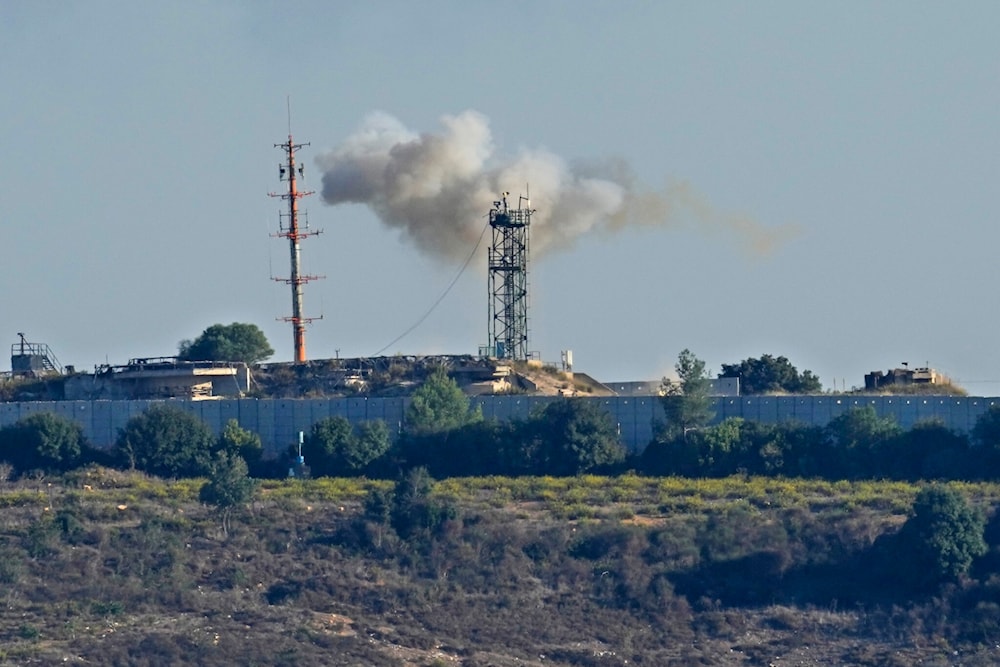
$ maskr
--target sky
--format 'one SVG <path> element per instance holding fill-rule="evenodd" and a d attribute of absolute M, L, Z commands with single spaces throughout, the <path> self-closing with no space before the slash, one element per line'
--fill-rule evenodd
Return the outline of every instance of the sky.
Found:
<path fill-rule="evenodd" d="M 314 236 L 302 242 L 303 269 L 322 278 L 305 285 L 305 313 L 318 318 L 306 331 L 308 358 L 373 355 L 475 354 L 488 338 L 487 239 L 475 246 L 498 191 L 529 192 L 535 213 L 529 268 L 529 348 L 553 364 L 572 349 L 575 369 L 607 382 L 658 378 L 670 373 L 680 350 L 691 349 L 715 376 L 721 366 L 770 353 L 818 375 L 826 390 L 863 386 L 864 373 L 902 365 L 935 367 L 975 395 L 1000 396 L 1000 314 L 996 302 L 1000 152 L 1000 4 L 993 2 L 533 2 L 257 2 L 13 0 L 0 4 L 0 342 L 46 342 L 61 362 L 85 370 L 138 357 L 168 356 L 213 323 L 250 322 L 262 327 L 281 362 L 293 359 L 290 288 L 287 243 L 278 237 L 281 144 L 293 133 L 310 195 L 301 200 Z"/>

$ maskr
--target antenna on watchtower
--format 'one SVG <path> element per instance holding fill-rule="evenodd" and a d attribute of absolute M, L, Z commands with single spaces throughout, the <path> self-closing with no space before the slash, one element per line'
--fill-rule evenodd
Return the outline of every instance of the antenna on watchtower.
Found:
<path fill-rule="evenodd" d="M 325 276 L 304 275 L 301 270 L 301 256 L 300 241 L 305 238 L 319 234 L 322 230 L 309 231 L 307 215 L 302 211 L 300 222 L 300 212 L 298 208 L 298 199 L 315 193 L 311 191 L 298 191 L 297 176 L 304 179 L 304 165 L 296 165 L 295 154 L 298 149 L 311 144 L 307 143 L 294 143 L 291 131 L 290 108 L 290 96 L 287 102 L 289 131 L 287 143 L 273 144 L 284 151 L 285 159 L 279 166 L 279 179 L 287 184 L 287 191 L 279 193 L 268 193 L 272 197 L 279 197 L 288 202 L 287 211 L 279 212 L 279 230 L 274 236 L 288 239 L 290 252 L 291 274 L 290 278 L 272 278 L 278 282 L 283 282 L 292 286 L 292 316 L 279 318 L 293 324 L 294 360 L 297 365 L 306 362 L 305 335 L 305 325 L 323 317 L 313 318 L 305 317 L 303 313 L 303 287 L 305 283 Z"/>

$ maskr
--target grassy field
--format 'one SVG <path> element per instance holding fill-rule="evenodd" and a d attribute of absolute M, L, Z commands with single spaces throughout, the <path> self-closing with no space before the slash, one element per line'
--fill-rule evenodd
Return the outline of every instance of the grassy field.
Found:
<path fill-rule="evenodd" d="M 990 665 L 1000 663 L 1000 578 L 993 572 L 998 546 L 977 564 L 970 579 L 919 595 L 873 581 L 865 572 L 874 543 L 903 524 L 919 486 L 893 482 L 831 482 L 737 477 L 718 479 L 616 477 L 447 479 L 436 483 L 426 501 L 442 518 L 401 531 L 389 513 L 378 515 L 368 498 L 392 493 L 392 482 L 354 479 L 264 481 L 253 504 L 235 514 L 229 535 L 223 533 L 219 513 L 197 501 L 202 480 L 165 481 L 133 473 L 91 467 L 59 478 L 0 483 L 0 591 L 0 665 L 59 664 L 142 665 L 462 665 L 472 667 L 527 665 L 910 665 Z M 991 518 L 1000 500 L 1000 484 L 955 485 Z"/>

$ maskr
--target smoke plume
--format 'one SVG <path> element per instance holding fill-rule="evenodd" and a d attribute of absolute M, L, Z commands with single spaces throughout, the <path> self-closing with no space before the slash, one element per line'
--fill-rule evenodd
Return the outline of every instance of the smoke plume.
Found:
<path fill-rule="evenodd" d="M 487 117 L 477 112 L 467 111 L 454 116 L 443 116 L 441 132 L 416 134 L 387 113 L 375 112 L 342 145 L 316 158 L 322 172 L 322 197 L 327 204 L 358 203 L 368 205 L 385 225 L 398 230 L 427 254 L 451 259 L 465 257 L 481 234 L 488 209 L 502 191 L 511 191 L 511 205 L 530 185 L 532 215 L 531 242 L 533 257 L 570 245 L 582 235 L 594 232 L 612 232 L 634 225 L 684 225 L 724 235 L 752 254 L 765 254 L 795 231 L 791 227 L 767 228 L 745 216 L 718 212 L 685 184 L 673 184 L 658 192 L 641 188 L 624 161 L 571 164 L 545 149 L 523 150 L 508 160 L 496 155 Z"/>

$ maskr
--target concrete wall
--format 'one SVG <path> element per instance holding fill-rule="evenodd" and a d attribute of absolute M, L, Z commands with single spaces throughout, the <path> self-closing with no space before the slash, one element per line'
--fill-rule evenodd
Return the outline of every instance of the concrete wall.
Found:
<path fill-rule="evenodd" d="M 730 416 L 771 423 L 790 421 L 821 425 L 850 409 L 870 405 L 881 415 L 892 415 L 903 428 L 910 428 L 918 421 L 936 418 L 957 431 L 969 432 L 983 412 L 1000 403 L 1000 398 L 920 396 L 884 396 L 850 397 L 817 395 L 813 396 L 777 396 L 731 397 L 713 399 L 717 422 Z M 313 423 L 329 416 L 342 416 L 353 422 L 382 419 L 394 433 L 401 429 L 408 398 L 363 398 L 331 399 L 239 399 L 208 401 L 168 401 L 203 420 L 218 434 L 229 419 L 237 419 L 242 426 L 261 435 L 267 455 L 278 455 L 297 442 L 297 432 L 308 431 Z M 98 401 L 77 401 L 0 403 L 0 426 L 10 424 L 33 413 L 49 411 L 72 419 L 81 425 L 88 440 L 97 447 L 110 447 L 127 421 L 157 401 Z M 664 419 L 658 398 L 645 396 L 589 397 L 578 399 L 594 403 L 612 415 L 624 444 L 632 451 L 642 450 L 653 436 L 655 424 Z M 505 420 L 527 417 L 534 408 L 556 399 L 552 397 L 516 396 L 480 396 L 471 399 L 471 405 L 481 407 L 484 417 Z"/>

